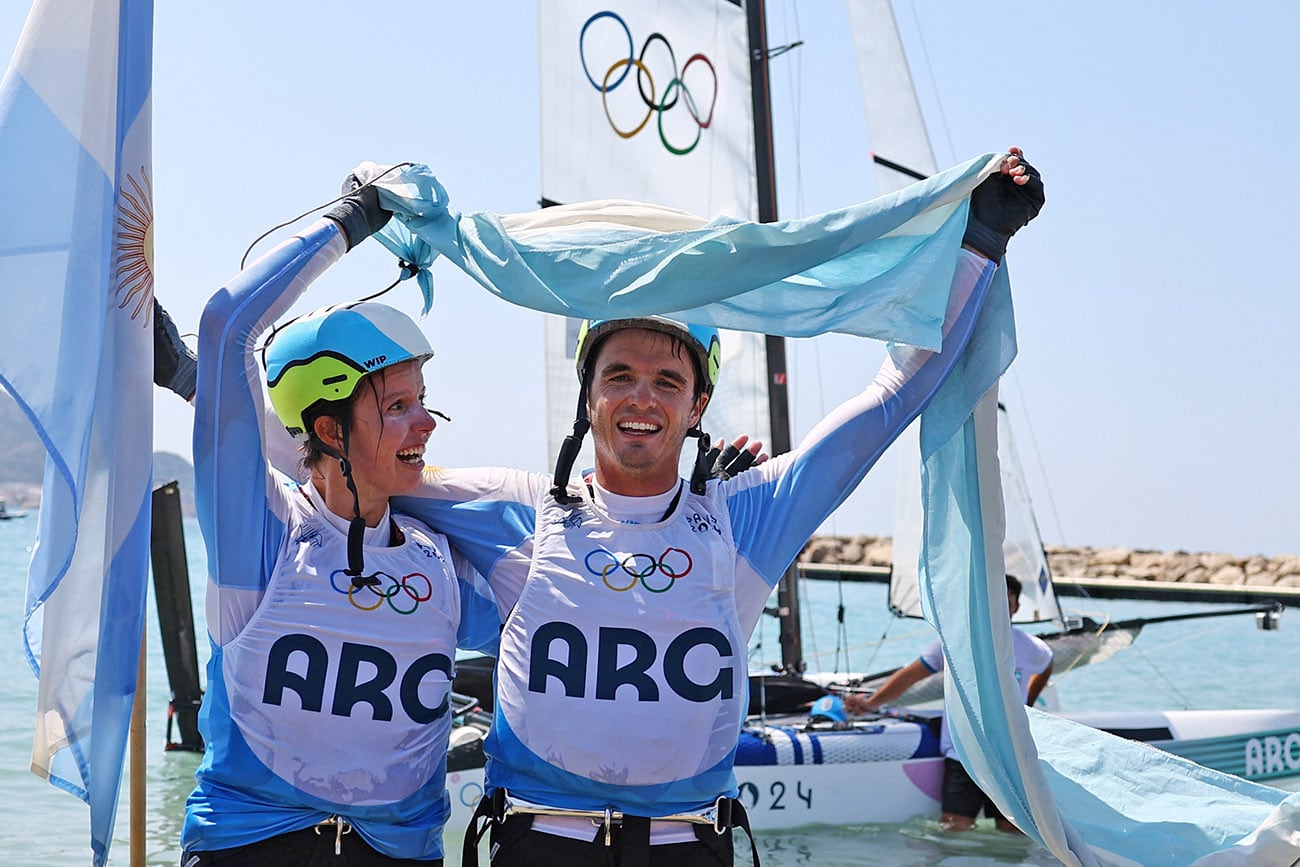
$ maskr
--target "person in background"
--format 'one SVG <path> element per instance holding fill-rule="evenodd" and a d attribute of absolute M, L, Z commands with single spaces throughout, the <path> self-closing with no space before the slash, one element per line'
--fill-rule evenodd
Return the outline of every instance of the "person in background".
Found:
<path fill-rule="evenodd" d="M 972 829 L 982 809 L 986 817 L 993 818 L 999 830 L 1013 832 L 1019 831 L 1002 813 L 971 777 L 957 756 L 945 718 L 941 726 L 940 744 L 944 759 L 944 770 L 941 809 L 941 826 L 944 830 L 960 831 Z M 936 638 L 924 649 L 919 658 L 897 670 L 871 695 L 849 694 L 843 697 L 843 707 L 849 714 L 873 713 L 905 693 L 912 685 L 945 667 L 940 639 Z M 1032 706 L 1049 681 L 1053 665 L 1053 655 L 1049 646 L 1037 637 L 1013 627 L 1011 631 L 1016 679 L 1023 701 Z M 1019 608 L 1021 582 L 1014 576 L 1006 575 L 1009 615 L 1013 618 Z"/>

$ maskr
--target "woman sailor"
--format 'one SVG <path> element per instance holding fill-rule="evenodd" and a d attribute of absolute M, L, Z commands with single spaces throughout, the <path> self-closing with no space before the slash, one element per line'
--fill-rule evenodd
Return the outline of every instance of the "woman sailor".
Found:
<path fill-rule="evenodd" d="M 496 606 L 469 565 L 428 525 L 389 508 L 390 497 L 413 491 L 420 481 L 427 442 L 437 423 L 425 407 L 422 365 L 433 353 L 416 323 L 381 303 L 361 303 L 318 311 L 275 332 L 260 354 L 253 344 L 322 271 L 383 224 L 386 213 L 373 206 L 373 187 L 354 192 L 320 221 L 255 262 L 209 300 L 201 323 L 194 448 L 197 505 L 209 562 L 207 614 L 212 653 L 200 723 L 207 749 L 185 812 L 182 865 L 442 864 L 442 829 L 450 810 L 445 787 L 446 752 L 451 724 L 449 697 L 456 646 L 491 650 L 499 622 Z M 274 471 L 268 463 L 259 354 L 263 355 L 269 396 L 278 417 L 302 446 L 306 480 L 300 483 Z"/>

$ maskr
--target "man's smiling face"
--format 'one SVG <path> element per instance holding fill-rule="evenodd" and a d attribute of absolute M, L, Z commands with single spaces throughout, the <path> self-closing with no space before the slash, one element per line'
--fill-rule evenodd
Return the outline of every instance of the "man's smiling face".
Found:
<path fill-rule="evenodd" d="M 660 332 L 637 328 L 624 328 L 606 337 L 597 348 L 597 355 L 591 369 L 588 403 L 596 454 L 596 476 L 600 485 L 611 492 L 631 496 L 648 496 L 666 492 L 678 479 L 678 462 L 687 431 L 696 425 L 709 397 L 697 393 L 696 372 L 690 352 L 682 342 Z"/>

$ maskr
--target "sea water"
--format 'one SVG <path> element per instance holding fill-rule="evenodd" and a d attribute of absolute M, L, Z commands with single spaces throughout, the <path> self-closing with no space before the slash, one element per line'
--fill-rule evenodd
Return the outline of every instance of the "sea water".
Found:
<path fill-rule="evenodd" d="M 1283 616 L 1280 631 L 1259 631 L 1249 615 L 1151 625 L 1144 629 L 1134 646 L 1103 662 L 1056 674 L 1053 689 L 1062 710 L 1294 707 L 1300 700 L 1300 667 L 1294 664 L 1300 615 L 1293 609 Z M 22 520 L 0 521 L 0 754 L 0 863 L 17 867 L 63 867 L 90 863 L 88 807 L 29 772 L 37 684 L 23 654 L 22 628 L 26 573 L 37 522 L 34 514 Z M 1000 833 L 983 823 L 969 834 L 944 834 L 932 820 L 915 820 L 902 825 L 869 825 L 758 833 L 758 842 L 764 866 L 836 865 L 1050 865 L 1058 862 L 1044 850 L 1021 836 Z M 894 619 L 887 611 L 884 585 L 808 581 L 803 591 L 805 653 L 812 669 L 823 671 L 877 671 L 909 662 L 934 634 L 923 622 Z M 148 865 L 177 865 L 183 808 L 199 758 L 196 754 L 164 751 L 168 688 L 152 592 L 148 611 L 147 734 L 145 848 Z M 1065 599 L 1068 611 L 1111 620 L 1211 609 L 1215 606 L 1175 603 Z M 203 637 L 204 553 L 196 523 L 185 522 L 197 633 Z M 109 864 L 124 867 L 129 863 L 128 808 L 125 784 Z M 780 655 L 775 622 L 764 622 L 755 637 L 750 656 L 755 663 Z M 460 834 L 448 832 L 448 866 L 458 864 Z M 748 863 L 747 846 L 740 838 L 737 863 Z M 862 791 L 861 798 L 889 797 L 889 793 Z M 199 659 L 207 660 L 207 641 L 200 639 Z M 840 608 L 844 609 L 844 627 L 838 628 Z"/>

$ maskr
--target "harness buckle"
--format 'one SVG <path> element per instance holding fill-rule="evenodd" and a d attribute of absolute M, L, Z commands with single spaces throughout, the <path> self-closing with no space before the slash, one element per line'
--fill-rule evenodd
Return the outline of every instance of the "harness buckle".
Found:
<path fill-rule="evenodd" d="M 713 829 L 717 835 L 721 836 L 733 826 L 732 817 L 732 799 L 723 795 L 718 798 L 713 807 L 714 818 Z"/>
<path fill-rule="evenodd" d="M 338 816 L 333 816 L 318 823 L 313 829 L 318 836 L 322 833 L 322 827 L 326 827 L 333 826 L 335 831 L 335 856 L 341 855 L 341 842 L 344 835 L 352 832 L 353 828 L 346 820 Z"/>

